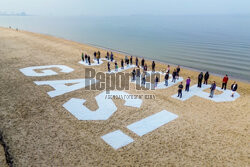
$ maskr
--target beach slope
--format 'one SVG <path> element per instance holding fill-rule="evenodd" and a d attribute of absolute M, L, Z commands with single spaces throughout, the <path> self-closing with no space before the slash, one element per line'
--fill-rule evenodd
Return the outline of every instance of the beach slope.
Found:
<path fill-rule="evenodd" d="M 82 51 L 91 55 L 98 49 L 87 45 L 67 40 L 45 35 L 22 31 L 16 31 L 12 29 L 0 28 L 0 131 L 2 132 L 15 166 L 238 166 L 249 166 L 250 135 L 249 127 L 250 113 L 250 84 L 238 81 L 238 92 L 241 96 L 237 99 L 229 102 L 216 102 L 196 96 L 184 101 L 171 97 L 177 93 L 177 84 L 166 89 L 137 91 L 131 82 L 129 90 L 124 91 L 130 94 L 153 95 L 156 99 L 144 99 L 139 108 L 124 105 L 124 100 L 118 99 L 113 100 L 118 110 L 108 119 L 100 121 L 96 120 L 89 121 L 77 119 L 62 106 L 72 98 L 86 99 L 84 105 L 94 112 L 98 108 L 95 97 L 103 91 L 92 91 L 80 89 L 52 98 L 46 93 L 54 89 L 48 85 L 37 86 L 34 81 L 64 80 L 85 78 L 85 71 L 88 67 L 78 63 L 81 59 Z M 153 131 L 142 136 L 138 135 L 127 128 L 128 125 L 158 113 L 164 110 L 171 112 L 179 117 Z M 20 69 L 33 66 L 44 66 L 47 65 L 65 65 L 75 70 L 69 73 L 63 73 L 56 68 L 52 68 L 58 75 L 39 77 L 29 77 L 20 72 Z M 101 137 L 116 130 L 120 130 L 132 138 L 133 142 L 116 150 L 106 143 Z M 197 77 L 200 72 L 182 69 L 180 74 L 185 80 L 189 75 L 191 79 L 191 86 L 197 84 Z M 93 67 L 96 71 L 107 71 L 107 61 L 101 65 Z M 220 87 L 222 77 L 210 76 L 209 83 L 216 81 Z M 157 63 L 156 70 L 160 71 L 166 69 L 166 65 Z M 124 55 L 113 53 L 120 66 L 120 60 Z M 106 54 L 106 50 L 100 49 L 102 58 Z M 229 79 L 228 89 L 233 81 Z M 152 61 L 146 61 L 149 66 Z M 2 151 L 0 151 L 0 157 L 2 157 Z"/>

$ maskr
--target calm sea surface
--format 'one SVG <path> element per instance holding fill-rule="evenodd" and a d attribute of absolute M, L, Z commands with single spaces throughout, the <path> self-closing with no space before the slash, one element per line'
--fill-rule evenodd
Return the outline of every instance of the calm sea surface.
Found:
<path fill-rule="evenodd" d="M 199 70 L 208 71 L 219 74 L 228 74 L 232 77 L 250 81 L 250 16 L 156 16 L 139 16 L 117 17 L 52 17 L 30 16 L 0 16 L 0 26 L 6 27 L 10 26 L 29 31 L 52 35 L 84 43 L 95 45 L 120 51 L 136 56 L 157 60 L 162 62 L 194 68 Z"/>

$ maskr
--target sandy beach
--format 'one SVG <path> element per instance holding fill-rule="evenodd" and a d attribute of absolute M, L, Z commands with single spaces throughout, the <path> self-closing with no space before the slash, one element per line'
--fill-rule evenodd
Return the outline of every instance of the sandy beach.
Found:
<path fill-rule="evenodd" d="M 49 86 L 37 86 L 33 81 L 63 80 L 85 78 L 85 71 L 88 67 L 78 63 L 81 59 L 82 52 L 87 53 L 92 56 L 94 52 L 100 50 L 102 59 L 106 54 L 107 50 L 51 36 L 4 28 L 0 28 L 0 66 L 1 70 L 0 77 L 0 130 L 3 134 L 4 141 L 9 148 L 9 153 L 13 159 L 13 166 L 146 166 L 249 166 L 250 147 L 249 143 L 250 135 L 249 125 L 250 115 L 250 83 L 237 81 L 240 97 L 234 101 L 228 102 L 216 102 L 195 96 L 185 101 L 181 101 L 170 96 L 177 94 L 177 84 L 166 89 L 139 91 L 135 90 L 135 85 L 130 83 L 130 90 L 124 91 L 130 94 L 153 94 L 157 99 L 144 99 L 140 108 L 126 107 L 122 99 L 115 99 L 114 102 L 118 109 L 107 121 L 82 121 L 78 120 L 62 106 L 66 102 L 72 98 L 83 98 L 88 100 L 83 104 L 91 110 L 99 109 L 95 98 L 102 91 L 93 91 L 81 89 L 52 98 L 46 93 L 54 89 Z M 179 116 L 178 118 L 141 137 L 124 127 L 141 119 L 162 111 L 166 110 Z M 65 65 L 75 70 L 70 73 L 60 73 L 59 69 L 54 69 L 59 75 L 39 77 L 29 77 L 20 72 L 19 69 L 34 66 L 55 65 L 53 64 Z M 101 136 L 118 129 L 121 130 L 133 138 L 134 142 L 122 148 L 115 150 L 102 140 Z M 180 75 L 185 81 L 188 75 L 191 79 L 191 86 L 197 84 L 197 77 L 200 72 L 182 68 Z M 209 84 L 215 81 L 220 88 L 222 79 L 220 76 L 210 75 Z M 107 72 L 107 61 L 101 65 L 92 67 L 97 71 Z M 156 71 L 166 70 L 166 65 L 156 62 Z M 113 53 L 119 65 L 124 56 L 120 53 Z M 0 146 L 0 163 L 4 162 L 4 152 Z M 229 76 L 228 89 L 234 81 Z M 146 60 L 150 71 L 152 61 Z M 177 66 L 171 66 L 171 72 Z M 114 69 L 113 63 L 110 68 Z M 220 90 L 216 94 L 221 94 Z M 131 72 L 131 69 L 125 72 Z"/>

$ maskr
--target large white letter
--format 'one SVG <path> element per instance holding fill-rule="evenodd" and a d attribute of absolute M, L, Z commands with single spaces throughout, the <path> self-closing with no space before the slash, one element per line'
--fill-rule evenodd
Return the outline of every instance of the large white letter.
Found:
<path fill-rule="evenodd" d="M 53 97 L 65 94 L 66 93 L 80 89 L 88 86 L 93 84 L 97 82 L 100 82 L 93 79 L 76 79 L 72 80 L 64 80 L 46 81 L 34 81 L 35 84 L 40 85 L 49 85 L 55 89 L 56 90 L 48 92 L 48 95 L 51 97 Z M 73 84 L 71 83 L 76 83 L 70 86 L 64 85 L 67 84 Z"/>
<path fill-rule="evenodd" d="M 36 66 L 24 68 L 20 69 L 20 70 L 24 75 L 29 76 L 34 76 L 38 77 L 45 76 L 57 75 L 57 73 L 55 71 L 51 70 L 41 70 L 43 69 L 55 68 L 59 68 L 62 70 L 59 72 L 65 73 L 69 73 L 75 70 L 67 66 L 63 65 L 49 65 L 47 66 Z M 42 71 L 39 73 L 33 70 L 40 70 Z"/>
<path fill-rule="evenodd" d="M 105 90 L 104 92 L 103 92 L 97 96 L 95 98 L 99 107 L 96 111 L 92 111 L 87 108 L 87 107 L 83 105 L 86 100 L 82 99 L 73 98 L 64 104 L 63 103 L 63 107 L 69 111 L 72 114 L 79 120 L 107 120 L 112 114 L 116 112 L 117 108 L 112 99 L 106 97 L 109 96 L 125 96 L 129 95 L 128 93 L 121 91 L 110 91 L 110 94 L 106 94 Z M 138 108 L 142 105 L 142 100 L 140 99 L 131 99 L 125 98 L 125 106 L 129 106 Z"/>

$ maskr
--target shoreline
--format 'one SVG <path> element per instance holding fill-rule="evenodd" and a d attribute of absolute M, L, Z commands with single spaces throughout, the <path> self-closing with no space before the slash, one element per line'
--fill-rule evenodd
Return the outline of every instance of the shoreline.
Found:
<path fill-rule="evenodd" d="M 125 55 L 127 56 L 131 56 L 140 58 L 144 58 L 145 60 L 154 61 L 156 62 L 154 63 L 159 63 L 167 66 L 168 65 L 173 66 L 177 66 L 178 65 L 169 63 L 163 62 L 158 61 L 160 60 L 149 59 L 151 58 L 145 58 L 142 56 L 137 55 L 118 50 L 102 46 L 90 43 L 81 43 L 79 44 L 84 44 L 97 48 L 105 50 L 111 51 L 115 53 L 123 54 L 125 57 Z M 203 70 L 191 67 L 180 65 L 181 68 L 197 72 L 203 72 L 203 73 L 207 71 L 203 71 Z M 250 83 L 250 80 L 246 80 L 239 78 L 233 77 L 229 75 L 231 80 L 239 81 L 241 82 Z M 213 76 L 222 77 L 223 79 L 224 75 L 218 73 L 210 72 L 208 73 L 211 75 L 215 75 Z M 74 41 L 72 42 L 77 42 L 75 41 Z"/>
<path fill-rule="evenodd" d="M 84 43 L 82 43 L 78 41 L 76 41 L 62 37 L 56 36 L 51 34 L 41 33 L 39 31 L 39 33 L 26 30 L 18 29 L 18 31 L 29 33 L 31 33 L 48 36 L 65 40 L 79 44 L 84 45 L 86 45 L 97 49 L 101 49 L 107 51 L 111 51 L 115 53 L 120 54 L 124 56 L 131 56 L 140 58 L 144 58 L 146 60 L 150 61 L 154 61 L 157 63 L 164 65 L 170 65 L 171 67 L 173 66 L 177 66 L 177 64 L 168 63 L 166 62 L 162 62 L 158 60 L 149 58 L 145 58 L 142 56 L 131 53 L 125 52 L 127 51 L 118 50 L 95 44 L 86 42 Z M 180 65 L 181 68 L 184 69 L 197 72 L 206 72 L 206 70 L 202 70 L 200 69 L 187 66 L 183 65 Z M 249 80 L 245 80 L 240 78 L 234 77 L 229 75 L 229 79 L 237 81 L 247 83 L 249 84 L 250 82 L 250 77 Z M 224 77 L 224 75 L 218 73 L 210 72 L 208 73 L 211 75 L 213 75 L 219 77 Z M 4 27 L 0 26 L 0 28 L 6 29 L 10 29 L 7 27 Z M 15 30 L 15 28 L 10 28 L 13 30 Z"/>

